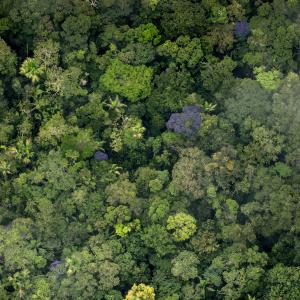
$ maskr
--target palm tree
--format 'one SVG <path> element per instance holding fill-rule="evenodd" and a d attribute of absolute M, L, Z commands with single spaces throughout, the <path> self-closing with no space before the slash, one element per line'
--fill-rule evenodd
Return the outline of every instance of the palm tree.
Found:
<path fill-rule="evenodd" d="M 126 107 L 126 105 L 120 101 L 118 94 L 115 98 L 115 99 L 110 98 L 109 103 L 107 103 L 107 105 L 109 108 L 109 109 L 114 111 L 118 113 L 122 113 L 124 111 L 124 107 Z"/>
<path fill-rule="evenodd" d="M 32 58 L 27 58 L 23 63 L 20 69 L 20 73 L 29 79 L 31 79 L 32 83 L 35 83 L 39 81 L 40 77 L 43 73 L 43 68 L 39 67 L 39 65 L 36 59 Z"/>

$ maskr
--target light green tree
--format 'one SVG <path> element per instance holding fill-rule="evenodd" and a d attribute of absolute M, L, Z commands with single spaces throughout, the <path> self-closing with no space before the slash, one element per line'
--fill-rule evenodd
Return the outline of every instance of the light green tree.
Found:
<path fill-rule="evenodd" d="M 133 66 L 126 64 L 121 63 L 119 60 L 114 60 L 103 75 L 101 76 L 100 81 L 101 85 L 107 90 L 125 97 L 129 100 L 133 102 L 143 99 L 150 95 L 151 91 L 151 82 L 153 74 L 153 70 L 150 68 L 143 65 L 137 66 Z"/>
<path fill-rule="evenodd" d="M 188 239 L 195 233 L 197 228 L 196 223 L 196 221 L 194 217 L 188 214 L 180 212 L 181 213 L 178 213 L 173 216 L 169 216 L 167 220 L 167 229 L 172 232 L 173 239 L 178 242 L 180 241 L 184 241 Z"/>

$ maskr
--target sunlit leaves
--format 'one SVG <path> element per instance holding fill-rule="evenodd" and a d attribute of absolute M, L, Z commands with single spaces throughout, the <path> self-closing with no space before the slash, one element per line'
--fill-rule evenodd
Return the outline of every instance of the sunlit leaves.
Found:
<path fill-rule="evenodd" d="M 33 58 L 27 58 L 23 63 L 21 66 L 20 71 L 20 73 L 32 81 L 32 83 L 35 83 L 39 81 L 41 76 L 44 72 L 44 70 L 43 68 L 39 66 L 39 64 L 37 60 Z"/>
<path fill-rule="evenodd" d="M 255 68 L 254 69 L 254 73 L 256 76 L 257 81 L 261 84 L 262 87 L 269 91 L 273 91 L 277 89 L 280 86 L 281 82 L 282 75 L 280 71 L 276 70 L 266 71 L 264 67 L 257 67 Z"/>
<path fill-rule="evenodd" d="M 125 300 L 154 300 L 155 298 L 154 288 L 150 286 L 146 285 L 142 283 L 143 284 L 136 285 L 135 283 L 133 286 L 128 292 L 125 298 Z"/>
<path fill-rule="evenodd" d="M 196 226 L 196 222 L 195 218 L 188 214 L 184 213 L 178 213 L 173 216 L 169 216 L 167 220 L 167 229 L 172 232 L 172 235 L 175 241 L 183 241 L 189 239 L 195 232 L 197 227 Z"/>
<path fill-rule="evenodd" d="M 153 73 L 152 69 L 143 65 L 137 66 L 133 66 L 121 63 L 119 60 L 114 60 L 105 73 L 100 79 L 100 83 L 102 84 L 105 89 L 118 94 L 125 97 L 129 100 L 133 102 L 145 98 L 150 95 L 151 91 L 151 81 Z"/>

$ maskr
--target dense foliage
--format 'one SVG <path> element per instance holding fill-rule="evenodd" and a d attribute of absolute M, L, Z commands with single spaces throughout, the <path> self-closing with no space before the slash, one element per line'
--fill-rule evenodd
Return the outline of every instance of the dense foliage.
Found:
<path fill-rule="evenodd" d="M 240 0 L 0 0 L 0 299 L 64 300 L 68 299 L 127 300 L 269 299 L 300 300 L 300 21 L 300 2 L 296 0 L 255 1 Z"/>

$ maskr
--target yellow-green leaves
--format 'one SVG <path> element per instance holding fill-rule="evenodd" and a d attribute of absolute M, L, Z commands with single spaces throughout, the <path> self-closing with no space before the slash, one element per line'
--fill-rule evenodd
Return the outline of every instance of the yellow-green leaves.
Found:
<path fill-rule="evenodd" d="M 128 292 L 125 298 L 125 300 L 154 300 L 155 298 L 154 288 L 144 284 L 142 283 L 138 285 L 134 284 L 132 287 Z"/>
<path fill-rule="evenodd" d="M 282 73 L 279 71 L 275 69 L 274 69 L 270 71 L 266 71 L 265 67 L 257 67 L 255 68 L 254 69 L 254 74 L 256 75 L 256 79 L 260 84 L 262 87 L 268 91 L 273 91 L 277 89 L 280 85 L 281 83 Z"/>
<path fill-rule="evenodd" d="M 150 95 L 151 91 L 151 82 L 153 74 L 153 70 L 145 65 L 133 66 L 123 63 L 118 60 L 114 60 L 108 68 L 103 76 L 101 76 L 100 81 L 101 85 L 107 90 L 111 92 L 119 94 L 125 97 L 130 101 L 134 102 L 145 98 Z"/>
<path fill-rule="evenodd" d="M 41 76 L 44 72 L 44 70 L 41 66 L 40 68 L 38 61 L 34 58 L 27 58 L 23 63 L 21 66 L 20 71 L 20 73 L 32 81 L 32 83 L 35 83 L 39 81 Z"/>
<path fill-rule="evenodd" d="M 175 241 L 179 242 L 180 241 L 184 241 L 188 239 L 195 233 L 197 228 L 196 223 L 196 221 L 194 217 L 188 214 L 184 213 L 181 212 L 169 217 L 167 220 L 167 229 L 172 232 L 173 237 Z"/>
<path fill-rule="evenodd" d="M 141 227 L 140 220 L 138 219 L 134 219 L 133 221 L 125 224 L 121 223 L 116 224 L 115 227 L 116 234 L 121 237 L 124 237 L 134 230 L 139 230 Z"/>

